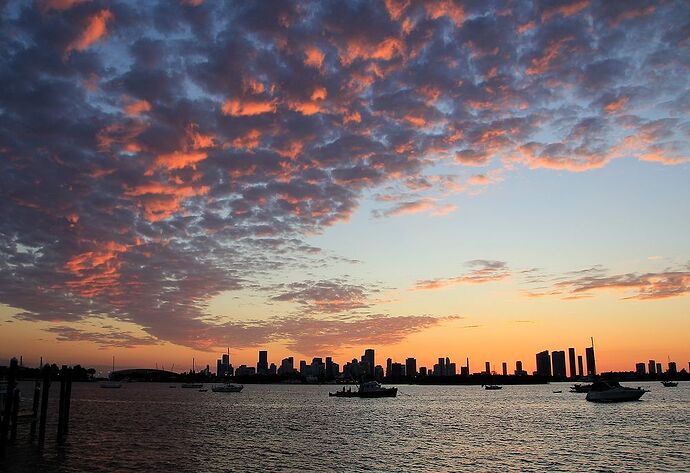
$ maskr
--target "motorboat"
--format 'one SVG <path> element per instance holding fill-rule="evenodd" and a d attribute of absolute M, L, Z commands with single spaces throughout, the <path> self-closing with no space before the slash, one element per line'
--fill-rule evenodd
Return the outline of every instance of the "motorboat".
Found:
<path fill-rule="evenodd" d="M 185 383 L 181 385 L 181 388 L 186 388 L 199 389 L 203 388 L 203 383 Z"/>
<path fill-rule="evenodd" d="M 227 384 L 220 385 L 216 385 L 212 386 L 212 391 L 215 392 L 220 392 L 224 393 L 233 392 L 241 392 L 244 386 L 242 385 L 235 384 L 231 383 L 225 383 Z"/>
<path fill-rule="evenodd" d="M 554 390 L 553 393 L 557 393 L 558 394 L 562 393 L 562 390 Z"/>
<path fill-rule="evenodd" d="M 483 385 L 484 389 L 487 390 L 501 390 L 502 388 L 502 386 L 496 385 Z"/>
<path fill-rule="evenodd" d="M 102 383 L 101 382 L 100 387 L 103 388 L 114 389 L 121 388 L 122 384 L 118 382 L 112 381 L 107 381 Z"/>
<path fill-rule="evenodd" d="M 662 381 L 663 386 L 668 387 L 677 387 L 678 383 L 679 382 L 669 381 Z"/>
<path fill-rule="evenodd" d="M 575 393 L 587 393 L 591 390 L 592 384 L 575 384 L 570 388 L 570 392 Z"/>
<path fill-rule="evenodd" d="M 351 397 L 370 398 L 393 397 L 397 395 L 397 387 L 388 388 L 384 388 L 381 384 L 376 381 L 371 381 L 360 384 L 357 390 L 353 391 L 351 387 L 346 390 L 344 386 L 342 390 L 343 391 L 329 392 L 329 397 Z"/>
<path fill-rule="evenodd" d="M 618 382 L 612 381 L 595 381 L 592 385 L 586 397 L 586 401 L 597 402 L 615 402 L 636 401 L 640 399 L 644 393 L 649 392 L 639 387 L 637 388 L 623 387 Z"/>

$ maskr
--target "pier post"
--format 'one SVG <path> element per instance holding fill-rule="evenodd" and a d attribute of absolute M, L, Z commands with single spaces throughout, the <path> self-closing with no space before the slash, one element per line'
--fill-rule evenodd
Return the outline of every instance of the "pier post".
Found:
<path fill-rule="evenodd" d="M 39 410 L 41 389 L 40 388 L 40 381 L 35 381 L 32 409 L 32 418 L 30 430 L 30 435 L 29 439 L 31 443 L 35 437 Z"/>
<path fill-rule="evenodd" d="M 58 409 L 58 419 L 57 442 L 61 444 L 64 440 L 64 423 L 65 405 L 66 383 L 66 372 L 67 370 L 66 365 L 62 365 L 62 367 L 59 373 L 60 381 L 60 387 Z"/>
<path fill-rule="evenodd" d="M 47 411 L 49 394 L 50 384 L 50 366 L 47 365 L 43 367 L 43 378 L 41 392 L 40 420 L 39 425 L 39 431 L 38 442 L 39 448 L 43 446 L 45 438 L 45 432 L 47 417 Z"/>
<path fill-rule="evenodd" d="M 71 399 L 72 380 L 73 370 L 72 368 L 68 368 L 67 372 L 66 383 L 65 401 L 64 412 L 64 434 L 67 435 L 69 431 L 69 418 Z"/>
<path fill-rule="evenodd" d="M 17 426 L 18 416 L 20 401 L 20 390 L 17 388 L 15 388 L 13 394 L 13 401 L 11 419 L 10 443 L 15 443 L 17 435 Z"/>
<path fill-rule="evenodd" d="M 0 424 L 0 457 L 4 457 L 10 419 L 12 412 L 12 407 L 14 396 L 15 381 L 18 362 L 16 358 L 12 358 L 10 362 L 10 367 L 8 375 L 8 381 L 7 390 L 5 394 L 5 403 L 3 415 Z"/>

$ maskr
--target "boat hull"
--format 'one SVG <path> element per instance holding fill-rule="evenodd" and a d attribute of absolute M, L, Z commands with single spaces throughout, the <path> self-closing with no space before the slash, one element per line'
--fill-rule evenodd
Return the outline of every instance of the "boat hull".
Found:
<path fill-rule="evenodd" d="M 612 389 L 614 390 L 602 391 L 591 391 L 587 393 L 586 400 L 592 402 L 608 403 L 621 402 L 638 401 L 646 391 L 641 389 L 628 389 L 620 390 Z"/>
<path fill-rule="evenodd" d="M 397 393 L 397 388 L 389 388 L 381 391 L 363 392 L 356 391 L 350 392 L 346 392 L 340 391 L 333 393 L 329 393 L 329 397 L 341 397 L 364 398 L 377 398 L 392 397 L 396 397 Z"/>
<path fill-rule="evenodd" d="M 212 391 L 214 392 L 225 393 L 238 393 L 242 391 L 243 387 L 244 386 L 236 387 L 227 387 L 223 386 L 221 387 L 212 387 Z"/>

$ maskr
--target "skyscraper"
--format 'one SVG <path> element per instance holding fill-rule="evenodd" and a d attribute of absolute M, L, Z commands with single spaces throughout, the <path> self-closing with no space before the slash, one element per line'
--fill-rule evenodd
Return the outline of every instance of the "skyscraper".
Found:
<path fill-rule="evenodd" d="M 655 375 L 656 373 L 656 365 L 655 360 L 649 360 L 648 365 L 648 373 L 651 375 Z"/>
<path fill-rule="evenodd" d="M 262 350 L 260 351 L 259 352 L 259 357 L 256 370 L 257 374 L 267 374 L 268 370 L 267 351 L 263 350 Z"/>
<path fill-rule="evenodd" d="M 439 376 L 445 376 L 446 371 L 445 366 L 445 359 L 441 357 L 438 360 L 439 372 Z"/>
<path fill-rule="evenodd" d="M 536 358 L 536 371 L 538 376 L 549 377 L 551 376 L 551 362 L 549 352 L 550 351 L 547 350 L 537 353 Z"/>
<path fill-rule="evenodd" d="M 657 362 L 656 365 L 656 369 L 657 375 L 659 375 L 663 374 L 662 364 L 659 362 Z"/>
<path fill-rule="evenodd" d="M 645 375 L 645 363 L 643 362 L 641 362 L 636 364 L 636 374 L 639 375 Z"/>
<path fill-rule="evenodd" d="M 522 361 L 517 360 L 516 363 L 515 375 L 517 376 L 521 376 L 525 374 L 523 370 L 523 366 Z"/>
<path fill-rule="evenodd" d="M 406 360 L 406 366 L 405 370 L 406 376 L 411 377 L 415 377 L 417 374 L 416 359 L 409 356 Z"/>
<path fill-rule="evenodd" d="M 597 373 L 596 368 L 594 346 L 586 347 L 586 352 L 587 372 L 588 376 L 596 376 Z"/>
<path fill-rule="evenodd" d="M 670 362 L 669 360 L 668 367 L 668 373 L 672 375 L 676 375 L 677 373 L 677 367 L 676 362 Z"/>
<path fill-rule="evenodd" d="M 389 377 L 392 375 L 391 370 L 392 364 L 392 360 L 391 358 L 387 358 L 386 363 L 385 377 Z"/>
<path fill-rule="evenodd" d="M 553 378 L 566 378 L 566 366 L 565 351 L 553 351 L 552 354 Z"/>
<path fill-rule="evenodd" d="M 583 376 L 583 359 L 582 355 L 578 355 L 578 375 L 581 379 Z"/>
<path fill-rule="evenodd" d="M 333 372 L 333 364 L 332 357 L 326 357 L 325 364 L 325 376 L 327 380 L 331 380 L 335 378 L 335 374 Z"/>
<path fill-rule="evenodd" d="M 362 356 L 362 361 L 368 364 L 365 368 L 370 377 L 374 378 L 375 374 L 375 353 L 374 349 L 366 349 L 363 358 Z"/>
<path fill-rule="evenodd" d="M 568 349 L 569 359 L 569 368 L 570 378 L 575 378 L 576 376 L 576 355 L 575 348 L 570 348 Z"/>
<path fill-rule="evenodd" d="M 503 376 L 507 376 L 507 362 L 503 362 L 502 365 L 502 372 Z"/>
<path fill-rule="evenodd" d="M 491 374 L 491 370 L 490 363 L 491 362 L 487 361 L 485 363 L 485 372 L 488 376 L 489 375 Z"/>

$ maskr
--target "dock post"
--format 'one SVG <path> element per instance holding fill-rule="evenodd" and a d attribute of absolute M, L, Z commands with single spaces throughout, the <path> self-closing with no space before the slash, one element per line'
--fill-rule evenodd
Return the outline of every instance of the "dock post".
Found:
<path fill-rule="evenodd" d="M 12 412 L 12 407 L 14 396 L 15 380 L 18 362 L 16 358 L 12 358 L 10 362 L 10 367 L 8 375 L 8 381 L 7 390 L 5 394 L 5 400 L 4 411 L 0 425 L 0 457 L 4 457 L 10 419 Z"/>
<path fill-rule="evenodd" d="M 50 366 L 46 365 L 43 368 L 43 378 L 41 392 L 40 420 L 39 425 L 39 431 L 38 442 L 39 448 L 43 446 L 45 438 L 45 432 L 47 417 L 47 412 L 50 384 Z"/>
<path fill-rule="evenodd" d="M 57 439 L 58 445 L 64 441 L 64 415 L 65 405 L 66 383 L 66 372 L 67 370 L 66 365 L 62 365 L 62 367 L 59 373 L 60 381 L 59 403 L 58 406 L 58 422 Z"/>
<path fill-rule="evenodd" d="M 64 411 L 64 434 L 67 435 L 69 431 L 69 418 L 71 399 L 72 380 L 73 370 L 72 368 L 68 368 L 67 371 L 65 396 Z"/>
<path fill-rule="evenodd" d="M 39 410 L 41 389 L 40 388 L 40 381 L 35 381 L 32 409 L 32 418 L 30 430 L 30 435 L 29 439 L 31 443 L 35 437 L 38 417 Z"/>
<path fill-rule="evenodd" d="M 20 401 L 20 390 L 17 388 L 15 388 L 13 394 L 13 401 L 11 419 L 10 442 L 12 444 L 16 442 L 17 432 L 17 426 L 18 416 Z"/>

